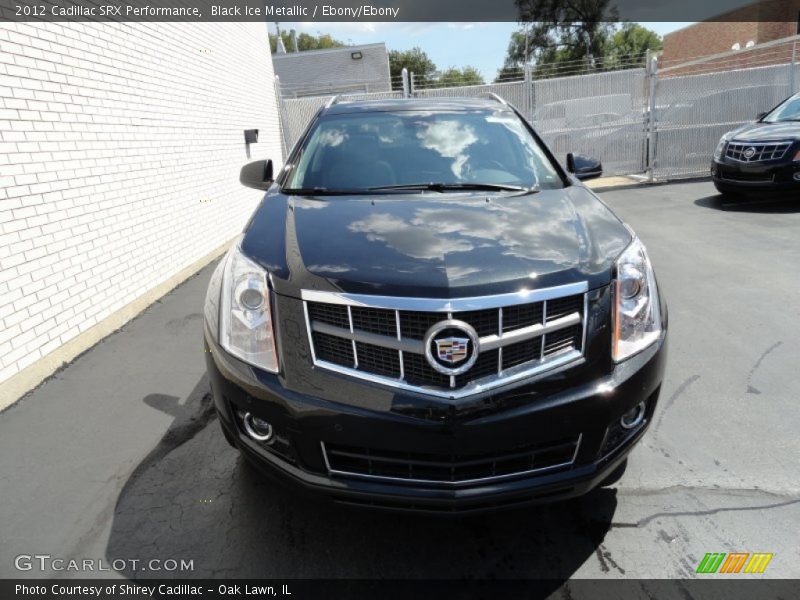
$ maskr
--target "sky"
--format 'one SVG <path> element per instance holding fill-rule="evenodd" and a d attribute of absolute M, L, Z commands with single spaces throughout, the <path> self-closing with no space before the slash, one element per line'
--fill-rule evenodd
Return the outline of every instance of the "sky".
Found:
<path fill-rule="evenodd" d="M 389 50 L 405 50 L 417 46 L 423 49 L 441 70 L 451 66 L 462 67 L 469 65 L 476 67 L 487 81 L 493 79 L 503 62 L 511 33 L 520 26 L 515 22 L 449 23 L 432 22 L 422 23 L 356 22 L 312 22 L 300 23 L 280 22 L 282 31 L 294 28 L 299 32 L 305 32 L 310 34 L 329 33 L 335 38 L 350 44 L 361 44 L 385 42 Z M 662 35 L 691 24 L 684 22 L 657 22 L 641 24 Z M 270 31 L 274 33 L 275 25 L 270 23 Z"/>

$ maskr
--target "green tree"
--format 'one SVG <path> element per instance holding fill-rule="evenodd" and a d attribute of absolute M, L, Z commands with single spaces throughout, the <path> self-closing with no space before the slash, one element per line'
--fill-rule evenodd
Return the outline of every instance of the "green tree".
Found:
<path fill-rule="evenodd" d="M 340 47 L 345 47 L 344 43 L 334 38 L 329 34 L 323 34 L 318 32 L 316 36 L 304 32 L 297 35 L 299 51 L 315 50 Z M 281 37 L 287 52 L 292 52 L 291 35 L 289 31 L 281 31 Z M 277 35 L 269 33 L 269 38 L 271 50 L 275 54 L 277 45 Z"/>
<path fill-rule="evenodd" d="M 566 3 L 561 0 L 516 0 L 521 23 L 530 23 L 528 39 L 528 53 L 525 57 L 525 30 L 518 31 L 512 38 L 509 48 L 508 58 L 518 64 L 523 64 L 526 60 L 533 60 L 537 62 L 556 62 L 575 61 L 601 56 L 608 36 L 613 27 L 612 23 L 618 19 L 618 13 L 609 0 L 572 0 Z"/>
<path fill-rule="evenodd" d="M 662 38 L 655 32 L 635 23 L 625 23 L 621 28 L 613 34 L 607 42 L 605 52 L 605 68 L 623 68 L 642 65 L 648 50 L 655 52 L 662 50 L 663 46 Z"/>
<path fill-rule="evenodd" d="M 653 31 L 635 23 L 626 23 L 619 27 L 613 23 L 617 18 L 617 10 L 610 5 L 611 0 L 574 0 L 567 4 L 560 0 L 515 0 L 523 26 L 511 35 L 503 68 L 499 71 L 495 81 L 523 78 L 522 70 L 527 61 L 534 64 L 533 77 L 540 77 L 572 74 L 595 69 L 616 69 L 640 66 L 648 49 L 656 51 L 662 48 L 661 38 Z"/>
<path fill-rule="evenodd" d="M 483 85 L 485 82 L 479 71 L 474 67 L 470 66 L 466 66 L 460 69 L 452 66 L 438 74 L 437 80 L 442 86 L 451 87 L 473 85 Z"/>
<path fill-rule="evenodd" d="M 502 68 L 498 70 L 493 82 L 496 83 L 509 82 L 519 80 L 524 77 L 523 73 L 522 66 L 518 66 L 506 64 Z"/>
<path fill-rule="evenodd" d="M 389 53 L 389 60 L 390 74 L 393 81 L 397 81 L 401 74 L 403 68 L 406 68 L 409 73 L 414 73 L 417 81 L 423 81 L 430 77 L 438 69 L 434 63 L 420 47 L 416 47 L 405 51 L 391 50 Z"/>

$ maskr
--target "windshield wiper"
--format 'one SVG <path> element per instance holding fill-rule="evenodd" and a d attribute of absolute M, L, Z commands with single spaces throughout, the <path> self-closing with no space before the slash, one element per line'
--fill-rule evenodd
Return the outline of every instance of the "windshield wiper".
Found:
<path fill-rule="evenodd" d="M 512 191 L 530 193 L 535 193 L 539 191 L 538 186 L 526 187 L 508 184 L 476 183 L 469 183 L 465 182 L 455 183 L 433 182 L 429 183 L 402 184 L 370 187 L 369 191 L 413 190 L 444 192 L 447 191 L 458 190 L 471 191 L 469 190 L 490 191 Z"/>
<path fill-rule="evenodd" d="M 368 193 L 367 190 L 361 189 L 328 188 L 317 186 L 316 187 L 300 188 L 282 188 L 281 193 L 293 195 L 346 195 L 363 194 Z"/>

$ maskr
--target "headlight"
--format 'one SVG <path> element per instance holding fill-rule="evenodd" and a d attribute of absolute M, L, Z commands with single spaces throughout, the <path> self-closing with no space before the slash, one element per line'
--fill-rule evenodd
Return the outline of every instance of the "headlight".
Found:
<path fill-rule="evenodd" d="M 719 160 L 722 156 L 725 148 L 730 138 L 730 133 L 726 133 L 720 140 L 714 152 L 714 159 Z"/>
<path fill-rule="evenodd" d="M 645 249 L 637 237 L 632 242 L 617 260 L 616 267 L 617 274 L 614 284 L 614 302 L 612 355 L 615 362 L 619 362 L 628 358 L 642 350 L 657 340 L 661 332 L 660 306 L 654 273 Z"/>
<path fill-rule="evenodd" d="M 279 370 L 271 315 L 270 298 L 266 271 L 246 257 L 241 251 L 238 242 L 228 254 L 223 272 L 220 317 L 220 343 L 227 352 L 256 367 L 275 373 Z"/>

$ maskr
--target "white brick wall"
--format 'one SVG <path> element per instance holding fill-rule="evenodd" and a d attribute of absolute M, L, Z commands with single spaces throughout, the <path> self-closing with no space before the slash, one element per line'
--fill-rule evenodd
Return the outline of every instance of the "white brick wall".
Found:
<path fill-rule="evenodd" d="M 249 160 L 268 157 L 281 162 L 279 127 L 266 27 L 264 23 L 159 23 L 109 24 L 1 23 L 0 28 L 0 383 L 7 379 L 221 245 L 239 231 L 263 194 L 239 185 L 238 169 Z M 243 129 L 258 128 L 260 143 L 251 146 L 251 159 L 246 156 Z"/>

